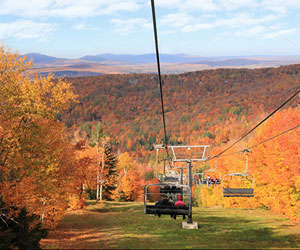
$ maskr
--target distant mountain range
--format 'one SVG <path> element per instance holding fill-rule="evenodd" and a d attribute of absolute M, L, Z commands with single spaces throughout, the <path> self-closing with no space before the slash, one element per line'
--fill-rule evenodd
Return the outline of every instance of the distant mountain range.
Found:
<path fill-rule="evenodd" d="M 109 53 L 96 55 L 87 55 L 77 59 L 60 58 L 36 53 L 30 53 L 25 55 L 28 60 L 33 60 L 35 71 L 42 75 L 46 75 L 51 72 L 56 76 L 88 76 L 112 73 L 151 73 L 156 72 L 156 56 L 154 53 L 137 55 L 131 54 L 113 54 Z M 166 74 L 181 73 L 191 71 L 197 71 L 205 69 L 225 67 L 238 68 L 242 67 L 247 68 L 278 67 L 282 65 L 286 65 L 300 63 L 300 56 L 268 56 L 236 57 L 232 56 L 224 57 L 205 57 L 193 56 L 185 54 L 160 54 L 160 60 L 162 64 L 162 72 Z"/>
<path fill-rule="evenodd" d="M 156 63 L 156 55 L 153 53 L 136 55 L 132 54 L 119 54 L 105 53 L 107 54 L 91 55 L 87 55 L 82 57 L 74 60 L 81 60 L 98 63 L 109 62 L 119 63 L 122 62 L 129 64 L 135 64 Z M 191 56 L 184 54 L 160 54 L 160 61 L 163 63 L 196 63 L 202 60 L 208 61 L 221 59 L 222 58 L 205 57 L 201 57 Z M 61 58 L 53 57 L 37 53 L 29 53 L 24 55 L 29 59 L 31 59 L 37 64 L 43 64 L 64 62 L 73 59 Z"/>
<path fill-rule="evenodd" d="M 142 54 L 138 55 L 128 54 L 102 54 L 94 56 L 85 56 L 79 59 L 96 62 L 115 61 L 124 62 L 132 64 L 156 63 L 156 56 L 153 52 L 149 54 Z M 209 60 L 209 58 L 199 57 L 193 57 L 183 54 L 160 54 L 160 61 L 163 63 L 187 63 L 196 62 L 200 60 Z"/>

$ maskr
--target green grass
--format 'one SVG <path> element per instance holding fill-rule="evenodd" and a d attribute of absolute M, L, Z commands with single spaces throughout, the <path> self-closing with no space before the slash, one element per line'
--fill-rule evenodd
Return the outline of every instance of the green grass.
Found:
<path fill-rule="evenodd" d="M 199 223 L 199 230 L 190 230 L 182 229 L 182 218 L 172 219 L 168 216 L 158 217 L 144 214 L 143 204 L 137 203 L 106 202 L 103 204 L 98 204 L 90 202 L 86 211 L 69 212 L 61 222 L 58 228 L 49 235 L 48 239 L 42 241 L 42 246 L 46 249 L 57 248 L 90 249 L 95 248 L 150 249 L 184 249 L 238 249 L 240 248 L 245 249 L 280 248 L 284 249 L 289 248 L 300 248 L 300 237 L 299 226 L 295 225 L 285 218 L 273 215 L 269 211 L 259 210 L 231 209 L 215 208 L 193 208 L 193 220 Z"/>

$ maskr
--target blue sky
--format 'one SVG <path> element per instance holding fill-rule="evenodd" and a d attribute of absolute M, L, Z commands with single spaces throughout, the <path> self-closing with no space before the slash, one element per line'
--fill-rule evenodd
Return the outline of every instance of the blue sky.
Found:
<path fill-rule="evenodd" d="M 154 48 L 150 0 L 0 0 L 0 43 L 22 54 L 36 52 L 58 57 L 77 58 L 90 54 L 112 53 L 131 54 L 154 53 Z M 201 56 L 237 56 L 260 55 L 300 55 L 300 0 L 155 0 L 161 53 L 184 53 Z"/>

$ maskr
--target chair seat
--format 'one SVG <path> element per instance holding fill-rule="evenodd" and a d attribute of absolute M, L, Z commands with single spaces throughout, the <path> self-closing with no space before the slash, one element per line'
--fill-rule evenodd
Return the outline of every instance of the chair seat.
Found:
<path fill-rule="evenodd" d="M 157 214 L 174 215 L 188 215 L 189 211 L 189 208 L 186 206 L 182 206 L 178 207 L 174 206 L 162 206 L 150 205 L 146 205 L 145 208 L 145 214 Z"/>
<path fill-rule="evenodd" d="M 246 195 L 248 194 L 224 194 L 223 197 L 254 197 L 254 194 Z"/>
<path fill-rule="evenodd" d="M 223 196 L 226 197 L 254 197 L 254 192 L 253 188 L 223 188 Z"/>

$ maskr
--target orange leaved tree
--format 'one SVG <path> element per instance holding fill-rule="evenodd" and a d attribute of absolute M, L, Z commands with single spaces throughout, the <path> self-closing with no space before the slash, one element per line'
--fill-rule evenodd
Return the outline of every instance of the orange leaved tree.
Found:
<path fill-rule="evenodd" d="M 0 213 L 1 221 L 5 224 L 13 218 L 17 219 L 20 209 L 25 209 L 30 213 L 38 216 L 40 220 L 49 226 L 55 226 L 57 222 L 62 216 L 67 207 L 69 194 L 74 191 L 69 188 L 74 172 L 73 149 L 70 145 L 65 134 L 64 125 L 57 120 L 57 115 L 68 107 L 76 98 L 71 89 L 71 84 L 60 79 L 56 80 L 53 76 L 41 77 L 30 73 L 31 63 L 1 46 L 0 51 L 0 194 L 1 208 Z"/>

